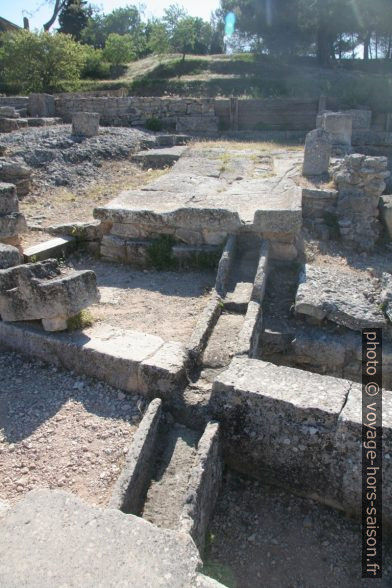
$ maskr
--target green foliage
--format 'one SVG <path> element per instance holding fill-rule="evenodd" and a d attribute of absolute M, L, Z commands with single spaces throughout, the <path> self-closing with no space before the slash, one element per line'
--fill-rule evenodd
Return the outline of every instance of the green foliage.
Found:
<path fill-rule="evenodd" d="M 60 23 L 59 31 L 60 33 L 69 34 L 76 40 L 80 40 L 82 30 L 87 26 L 88 20 L 91 15 L 91 9 L 85 0 L 67 0 L 62 9 L 59 15 L 59 25 Z"/>
<path fill-rule="evenodd" d="M 107 38 L 103 52 L 104 59 L 113 64 L 116 65 L 124 64 L 134 60 L 136 56 L 132 35 L 126 34 L 121 35 L 116 33 L 111 33 Z"/>
<path fill-rule="evenodd" d="M 171 44 L 174 50 L 182 53 L 184 61 L 186 54 L 195 52 L 195 50 L 197 39 L 197 32 L 200 27 L 199 25 L 199 21 L 203 22 L 202 19 L 191 17 L 186 17 L 180 20 L 179 20 L 173 32 L 171 40 Z"/>
<path fill-rule="evenodd" d="M 147 248 L 147 264 L 159 270 L 175 269 L 176 265 L 176 262 L 172 254 L 172 247 L 175 242 L 171 236 L 163 235 L 158 238 L 153 240 Z"/>
<path fill-rule="evenodd" d="M 150 117 L 152 118 L 147 119 L 145 126 L 148 130 L 155 132 L 158 132 L 162 130 L 163 126 L 162 121 L 159 119 L 155 117 Z"/>
<path fill-rule="evenodd" d="M 86 78 L 95 79 L 105 79 L 110 78 L 111 72 L 110 64 L 105 61 L 103 55 L 103 51 L 100 49 L 96 49 L 88 45 L 84 45 L 85 63 L 82 72 L 82 77 Z"/>
<path fill-rule="evenodd" d="M 3 78 L 9 90 L 16 93 L 46 92 L 63 91 L 70 84 L 77 82 L 80 77 L 85 61 L 85 53 L 83 47 L 66 34 L 33 33 L 24 29 L 15 33 L 6 33 L 2 35 L 2 44 L 0 50 L 0 61 Z"/>
<path fill-rule="evenodd" d="M 69 331 L 82 330 L 92 326 L 94 323 L 94 319 L 92 313 L 88 309 L 84 309 L 74 316 L 69 318 L 67 322 L 67 328 Z"/>
<path fill-rule="evenodd" d="M 149 22 L 146 27 L 147 47 L 148 51 L 152 53 L 160 55 L 164 54 L 169 53 L 171 47 L 169 35 L 166 27 L 163 23 L 158 20 L 154 20 Z"/>

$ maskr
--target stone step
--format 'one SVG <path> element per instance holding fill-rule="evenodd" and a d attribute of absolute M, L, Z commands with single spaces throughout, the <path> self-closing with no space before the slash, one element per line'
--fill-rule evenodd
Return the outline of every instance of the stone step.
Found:
<path fill-rule="evenodd" d="M 27 123 L 29 127 L 55 126 L 56 125 L 63 124 L 63 120 L 59 117 L 29 117 L 31 118 L 27 118 Z"/>
<path fill-rule="evenodd" d="M 240 334 L 244 321 L 244 315 L 240 314 L 231 314 L 227 312 L 223 312 L 219 318 L 215 327 L 210 337 L 202 359 L 203 368 L 221 368 L 229 365 L 236 352 Z"/>
<path fill-rule="evenodd" d="M 156 138 L 156 142 L 159 147 L 171 147 L 185 145 L 191 140 L 191 137 L 187 135 L 169 134 L 164 135 L 158 135 Z"/>
<path fill-rule="evenodd" d="M 60 237 L 48 240 L 42 243 L 30 247 L 24 250 L 24 258 L 25 262 L 34 262 L 54 258 L 63 258 L 75 249 L 77 243 L 74 237 L 68 236 L 64 237 Z"/>
<path fill-rule="evenodd" d="M 157 149 L 151 149 L 146 151 L 142 151 L 132 155 L 131 160 L 136 163 L 140 164 L 144 168 L 162 169 L 173 165 L 181 156 L 187 147 L 185 146 L 175 146 L 177 147 L 172 147 Z"/>
<path fill-rule="evenodd" d="M 245 314 L 248 305 L 251 298 L 252 293 L 253 289 L 253 282 L 237 282 L 235 285 L 234 290 L 227 293 L 224 302 L 224 307 L 227 311 L 236 312 L 241 314 Z"/>

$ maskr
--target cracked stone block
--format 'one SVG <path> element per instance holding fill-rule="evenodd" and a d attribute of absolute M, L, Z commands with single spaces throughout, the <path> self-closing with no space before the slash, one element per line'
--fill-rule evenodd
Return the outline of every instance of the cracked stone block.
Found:
<path fill-rule="evenodd" d="M 27 167 L 22 161 L 12 161 L 2 160 L 0 163 L 0 181 L 3 182 L 15 184 L 17 191 L 17 195 L 20 197 L 26 195 L 30 191 L 30 187 L 32 171 L 31 168 Z"/>
<path fill-rule="evenodd" d="M 3 321 L 43 320 L 43 327 L 48 330 L 65 330 L 67 318 L 74 316 L 83 309 L 94 303 L 99 301 L 99 294 L 97 289 L 95 272 L 89 271 L 81 271 L 65 274 L 59 269 L 58 262 L 54 260 L 49 260 L 41 263 L 20 265 L 0 271 L 0 314 Z"/>
<path fill-rule="evenodd" d="M 0 243 L 0 269 L 5 269 L 21 264 L 23 260 L 22 256 L 17 248 L 6 244 Z"/>
<path fill-rule="evenodd" d="M 308 133 L 306 137 L 303 167 L 302 172 L 304 176 L 316 176 L 323 175 L 328 173 L 331 151 L 332 147 L 330 134 L 322 129 L 317 129 Z"/>
<path fill-rule="evenodd" d="M 99 123 L 100 117 L 99 113 L 85 112 L 75 112 L 72 117 L 72 134 L 77 136 L 92 137 L 97 135 L 99 131 Z"/>
<path fill-rule="evenodd" d="M 382 310 L 381 297 L 381 283 L 376 279 L 371 280 L 367 274 L 360 275 L 353 272 L 345 272 L 340 269 L 315 266 L 307 264 L 301 274 L 295 304 L 295 310 L 297 314 L 305 315 L 319 322 L 326 319 L 356 331 L 369 327 L 378 328 L 387 327 L 387 322 Z"/>

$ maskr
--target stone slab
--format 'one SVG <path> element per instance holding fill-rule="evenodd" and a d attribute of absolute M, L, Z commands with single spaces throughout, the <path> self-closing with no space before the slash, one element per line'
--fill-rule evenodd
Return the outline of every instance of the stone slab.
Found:
<path fill-rule="evenodd" d="M 368 275 L 345 271 L 340 268 L 332 268 L 307 264 L 301 274 L 295 304 L 296 313 L 308 316 L 317 321 L 328 320 L 353 330 L 360 330 L 368 327 L 379 328 L 386 327 L 387 323 L 386 319 L 381 308 L 381 296 L 379 291 L 380 285 L 372 283 Z"/>
<path fill-rule="evenodd" d="M 39 490 L 30 493 L 0 520 L 0 584 L 5 588 L 52 588 L 57 585 L 72 588 L 125 588 L 167 587 L 174 588 L 190 588 L 196 585 L 197 572 L 202 565 L 196 548 L 189 535 L 168 530 L 160 529 L 140 518 L 111 509 L 101 509 L 88 505 L 74 495 L 61 491 Z"/>
<path fill-rule="evenodd" d="M 162 403 L 160 399 L 154 399 L 150 404 L 133 438 L 123 466 L 122 471 L 114 487 L 109 504 L 109 508 L 119 509 L 129 514 L 139 515 L 141 511 L 146 493 L 151 480 L 152 470 L 156 457 L 156 443 L 162 411 Z"/>
<path fill-rule="evenodd" d="M 183 358 L 180 343 L 166 343 L 159 337 L 135 331 L 126 330 L 98 324 L 81 332 L 63 333 L 46 333 L 38 326 L 25 323 L 13 324 L 0 322 L 0 345 L 63 367 L 82 375 L 87 375 L 106 382 L 113 386 L 129 392 L 139 393 L 144 392 L 148 397 L 159 395 L 161 391 L 167 398 L 170 390 L 170 384 L 183 376 L 184 366 L 180 364 L 179 357 Z"/>
<path fill-rule="evenodd" d="M 293 160 L 276 161 L 277 175 L 267 173 L 258 178 L 253 177 L 260 153 L 251 150 L 237 153 L 222 149 L 210 149 L 202 150 L 189 148 L 169 173 L 148 184 L 141 189 L 121 193 L 118 197 L 105 206 L 96 208 L 94 212 L 95 218 L 125 225 L 138 225 L 142 228 L 164 233 L 166 229 L 183 229 L 196 232 L 211 231 L 219 232 L 222 242 L 227 234 L 237 231 L 241 226 L 252 225 L 256 231 L 278 233 L 298 232 L 302 224 L 301 203 L 301 190 L 294 183 L 295 166 Z"/>
<path fill-rule="evenodd" d="M 174 146 L 170 148 L 153 149 L 142 151 L 132 155 L 131 160 L 139 164 L 144 168 L 164 168 L 173 165 L 181 156 L 187 148 L 186 146 Z"/>
<path fill-rule="evenodd" d="M 58 237 L 30 247 L 24 250 L 24 258 L 26 262 L 36 261 L 40 261 L 53 258 L 63 258 L 73 250 L 76 246 L 76 240 L 72 237 Z"/>

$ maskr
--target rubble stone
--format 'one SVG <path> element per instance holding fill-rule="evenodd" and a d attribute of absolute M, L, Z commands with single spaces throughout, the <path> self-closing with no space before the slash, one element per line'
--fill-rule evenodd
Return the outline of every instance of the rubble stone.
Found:
<path fill-rule="evenodd" d="M 363 250 L 371 250 L 378 239 L 381 227 L 378 219 L 379 213 L 379 199 L 386 187 L 385 180 L 391 175 L 387 168 L 387 157 L 370 157 L 358 154 L 348 155 L 334 170 L 334 179 L 339 192 L 337 206 L 338 222 L 342 239 Z"/>

